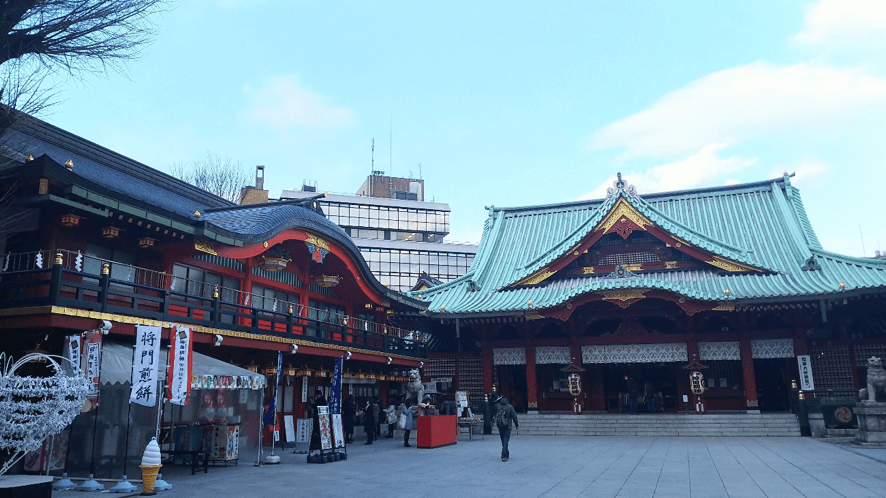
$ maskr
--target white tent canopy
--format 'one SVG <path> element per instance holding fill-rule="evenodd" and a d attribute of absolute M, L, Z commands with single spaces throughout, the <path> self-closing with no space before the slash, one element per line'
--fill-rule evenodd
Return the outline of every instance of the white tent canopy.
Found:
<path fill-rule="evenodd" d="M 101 384 L 131 383 L 133 355 L 133 347 L 111 342 L 105 342 L 102 347 L 101 372 Z M 193 351 L 192 375 L 217 376 L 245 376 L 251 379 L 259 377 L 258 385 L 264 386 L 264 376 L 248 370 Z M 167 348 L 160 347 L 160 352 L 158 378 L 161 381 L 165 380 L 168 365 L 167 358 Z"/>

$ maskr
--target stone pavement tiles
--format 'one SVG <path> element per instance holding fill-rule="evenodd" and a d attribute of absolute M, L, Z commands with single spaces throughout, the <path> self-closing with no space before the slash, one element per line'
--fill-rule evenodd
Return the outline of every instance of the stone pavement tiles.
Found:
<path fill-rule="evenodd" d="M 339 497 L 370 496 L 423 498 L 442 497 L 664 497 L 886 497 L 886 464 L 834 445 L 807 438 L 700 438 L 514 436 L 510 440 L 511 460 L 501 463 L 499 438 L 494 436 L 435 449 L 404 448 L 401 439 L 383 439 L 368 447 L 360 441 L 349 447 L 349 460 L 325 464 L 306 464 L 305 456 L 277 450 L 284 463 L 275 466 L 253 467 L 255 458 L 244 455 L 238 467 L 210 468 L 209 473 L 192 476 L 182 467 L 163 468 L 164 478 L 173 484 L 173 490 L 160 493 L 161 498 L 192 497 Z M 53 497 L 83 497 L 83 492 L 54 492 Z"/>

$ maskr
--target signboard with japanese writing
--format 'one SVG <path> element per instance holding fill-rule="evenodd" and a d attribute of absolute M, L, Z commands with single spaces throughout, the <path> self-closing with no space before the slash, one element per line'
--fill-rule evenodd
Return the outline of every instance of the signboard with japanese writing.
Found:
<path fill-rule="evenodd" d="M 63 350 L 63 355 L 68 361 L 63 366 L 66 372 L 71 375 L 79 374 L 81 366 L 82 344 L 82 337 L 81 333 L 76 335 L 68 336 L 65 338 L 65 342 Z"/>
<path fill-rule="evenodd" d="M 302 377 L 301 394 L 301 402 L 305 403 L 308 401 L 309 379 L 306 375 Z"/>
<path fill-rule="evenodd" d="M 329 400 L 329 407 L 332 414 L 341 414 L 342 382 L 343 358 L 338 358 L 335 362 L 333 373 L 331 391 L 331 396 Z"/>
<path fill-rule="evenodd" d="M 799 370 L 800 384 L 800 389 L 804 391 L 811 391 L 815 389 L 813 379 L 810 355 L 798 355 L 797 357 Z"/>
<path fill-rule="evenodd" d="M 85 370 L 87 379 L 90 381 L 90 387 L 88 395 L 89 409 L 99 406 L 100 384 L 100 374 L 102 335 L 101 331 L 92 331 L 86 333 L 86 365 Z"/>
<path fill-rule="evenodd" d="M 298 443 L 307 443 L 310 441 L 313 424 L 313 419 L 307 418 L 297 419 L 296 433 L 296 437 L 295 441 Z"/>
<path fill-rule="evenodd" d="M 457 408 L 456 415 L 461 418 L 464 414 L 464 410 L 469 407 L 468 401 L 468 397 L 467 392 L 463 391 L 456 391 L 456 404 Z"/>
<path fill-rule="evenodd" d="M 334 440 L 334 444 L 335 448 L 344 448 L 345 446 L 342 418 L 341 414 L 336 413 L 332 415 L 332 421 Z"/>
<path fill-rule="evenodd" d="M 133 358 L 132 383 L 132 388 L 130 396 L 130 402 L 146 406 L 152 406 L 156 404 L 157 398 L 157 383 L 159 360 L 159 349 L 161 340 L 161 327 L 156 326 L 136 325 L 136 341 Z"/>
<path fill-rule="evenodd" d="M 286 440 L 288 442 L 296 442 L 294 419 L 293 415 L 283 415 L 284 423 L 284 428 Z"/>
<path fill-rule="evenodd" d="M 171 342 L 172 346 L 169 357 L 169 365 L 167 374 L 168 386 L 167 400 L 173 404 L 183 406 L 187 404 L 189 399 L 192 364 L 192 345 L 193 333 L 189 327 L 179 326 L 174 328 Z"/>
<path fill-rule="evenodd" d="M 331 426 L 328 406 L 317 406 L 320 430 L 321 448 L 325 450 L 332 449 L 332 441 Z"/>

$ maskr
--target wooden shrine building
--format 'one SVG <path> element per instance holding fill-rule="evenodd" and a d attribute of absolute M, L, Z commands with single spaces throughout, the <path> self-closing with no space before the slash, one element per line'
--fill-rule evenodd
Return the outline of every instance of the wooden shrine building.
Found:
<path fill-rule="evenodd" d="M 619 176 L 605 199 L 516 208 L 490 207 L 479 250 L 469 271 L 461 278 L 409 294 L 427 304 L 435 339 L 425 377 L 453 376 L 456 389 L 487 392 L 499 390 L 520 410 L 571 411 L 573 403 L 564 367 L 572 363 L 583 368 L 581 403 L 585 411 L 625 411 L 630 389 L 655 397 L 654 412 L 691 410 L 683 398 L 690 393 L 688 363 L 704 364 L 706 410 L 716 411 L 788 411 L 792 381 L 799 380 L 798 356 L 810 355 L 815 392 L 850 395 L 863 385 L 865 359 L 872 355 L 886 356 L 886 261 L 833 254 L 821 246 L 808 220 L 799 193 L 788 176 L 750 184 L 642 195 Z"/>

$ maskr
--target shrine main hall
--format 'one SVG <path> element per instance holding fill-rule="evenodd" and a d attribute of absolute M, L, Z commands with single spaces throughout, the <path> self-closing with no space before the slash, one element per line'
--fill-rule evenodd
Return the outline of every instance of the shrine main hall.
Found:
<path fill-rule="evenodd" d="M 453 281 L 411 291 L 410 296 L 429 304 L 422 321 L 433 335 L 432 352 L 423 373 L 426 378 L 452 378 L 453 387 L 476 395 L 497 391 L 508 397 L 519 411 L 572 412 L 574 401 L 568 386 L 568 365 L 580 370 L 582 392 L 578 400 L 583 411 L 604 412 L 626 411 L 631 389 L 640 401 L 639 411 L 680 412 L 694 409 L 687 366 L 702 365 L 706 411 L 789 411 L 792 382 L 799 382 L 815 396 L 853 396 L 865 382 L 865 359 L 886 354 L 886 260 L 839 255 L 823 249 L 809 221 L 798 190 L 788 176 L 754 183 L 663 193 L 643 194 L 619 175 L 604 199 L 515 208 L 489 207 L 480 246 L 469 272 Z M 798 360 L 812 366 L 801 379 Z"/>

